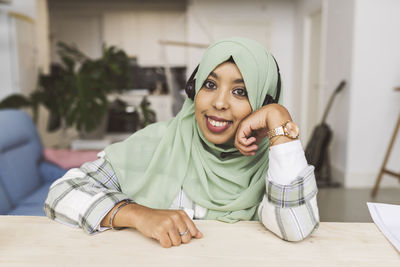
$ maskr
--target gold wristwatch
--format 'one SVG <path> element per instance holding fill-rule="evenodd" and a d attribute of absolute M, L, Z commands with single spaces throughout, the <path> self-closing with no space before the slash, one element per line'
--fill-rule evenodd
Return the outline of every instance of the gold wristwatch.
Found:
<path fill-rule="evenodd" d="M 285 122 L 280 126 L 274 129 L 267 132 L 267 137 L 270 139 L 276 136 L 286 136 L 292 139 L 297 139 L 299 135 L 299 129 L 297 125 L 293 122 L 289 120 Z"/>

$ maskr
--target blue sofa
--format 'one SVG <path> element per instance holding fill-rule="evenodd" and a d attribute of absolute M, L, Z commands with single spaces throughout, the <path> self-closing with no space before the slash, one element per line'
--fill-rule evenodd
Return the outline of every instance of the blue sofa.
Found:
<path fill-rule="evenodd" d="M 0 110 L 0 214 L 5 215 L 19 215 L 44 216 L 43 205 L 51 183 L 65 174 L 66 170 L 62 169 L 55 165 L 45 161 L 42 155 L 43 148 L 35 126 L 30 117 L 22 111 L 18 110 Z"/>

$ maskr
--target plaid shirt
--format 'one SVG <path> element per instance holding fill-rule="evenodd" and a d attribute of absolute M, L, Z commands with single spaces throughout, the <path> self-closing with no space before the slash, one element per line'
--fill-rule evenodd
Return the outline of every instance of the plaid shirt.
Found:
<path fill-rule="evenodd" d="M 54 182 L 50 188 L 49 193 L 44 205 L 44 212 L 49 218 L 74 227 L 80 227 L 89 234 L 99 232 L 109 228 L 101 227 L 100 223 L 109 211 L 119 202 L 130 198 L 122 192 L 117 178 L 110 163 L 104 157 L 104 152 L 99 153 L 100 158 L 95 161 L 83 164 L 80 168 L 71 169 L 61 178 Z M 267 177 L 266 193 L 258 209 L 259 219 L 268 229 L 284 240 L 293 241 L 300 241 L 307 237 L 318 227 L 319 219 L 316 197 L 317 189 L 313 170 L 314 166 L 307 166 L 290 185 L 275 184 Z M 206 213 L 206 209 L 192 202 L 186 198 L 181 207 L 171 206 L 171 208 L 183 208 L 193 219 L 202 219 Z M 182 189 L 176 198 L 182 198 Z"/>

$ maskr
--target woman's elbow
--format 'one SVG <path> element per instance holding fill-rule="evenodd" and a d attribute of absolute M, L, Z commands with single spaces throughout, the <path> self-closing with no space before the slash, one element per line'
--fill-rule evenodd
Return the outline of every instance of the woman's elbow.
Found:
<path fill-rule="evenodd" d="M 303 231 L 296 234 L 288 235 L 283 238 L 282 239 L 289 242 L 300 242 L 307 239 L 312 235 L 313 235 L 316 230 L 317 230 L 319 226 L 319 222 L 318 221 L 316 222 L 306 229 L 303 229 Z"/>

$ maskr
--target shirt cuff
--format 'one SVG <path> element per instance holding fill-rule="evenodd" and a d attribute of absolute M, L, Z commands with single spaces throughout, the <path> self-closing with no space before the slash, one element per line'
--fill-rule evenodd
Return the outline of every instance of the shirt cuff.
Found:
<path fill-rule="evenodd" d="M 314 168 L 311 164 L 300 173 L 300 175 L 289 185 L 284 185 L 276 184 L 272 182 L 267 182 L 267 193 L 268 201 L 274 205 L 281 208 L 288 208 L 300 206 L 309 201 L 316 195 L 318 191 L 315 179 L 314 172 Z"/>
<path fill-rule="evenodd" d="M 108 227 L 101 227 L 100 225 L 102 220 L 115 205 L 121 201 L 129 199 L 124 193 L 118 192 L 108 191 L 110 192 L 101 192 L 95 200 L 87 209 L 84 213 L 81 219 L 81 226 L 84 230 L 86 232 L 90 234 L 94 233 L 97 231 L 103 231 L 110 228 Z"/>
<path fill-rule="evenodd" d="M 268 180 L 274 183 L 284 185 L 289 185 L 295 180 L 299 173 L 307 167 L 307 161 L 305 157 L 304 151 L 300 140 L 293 141 L 277 145 L 270 147 L 269 155 L 269 159 Z"/>

